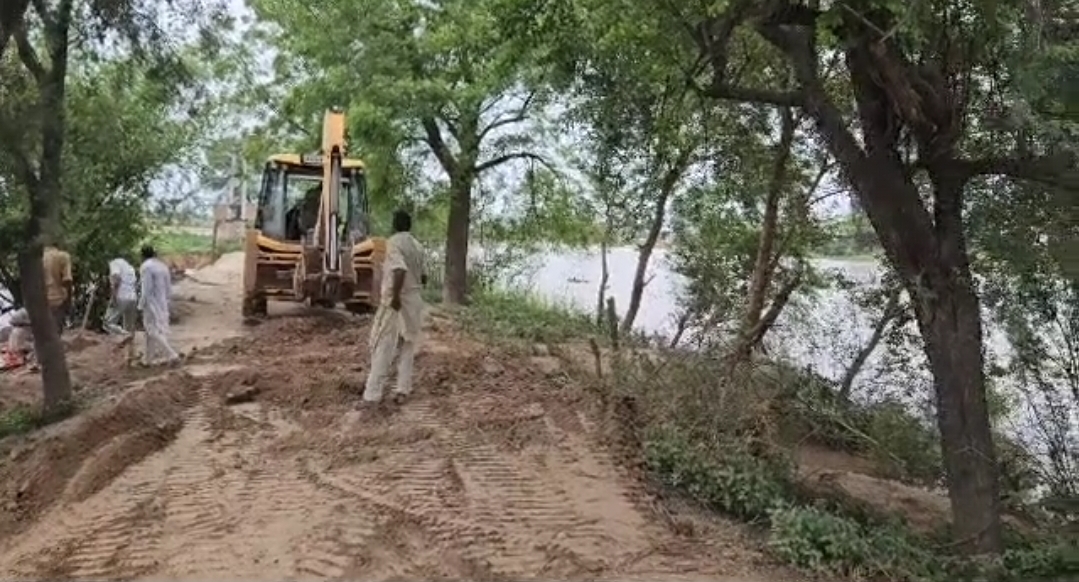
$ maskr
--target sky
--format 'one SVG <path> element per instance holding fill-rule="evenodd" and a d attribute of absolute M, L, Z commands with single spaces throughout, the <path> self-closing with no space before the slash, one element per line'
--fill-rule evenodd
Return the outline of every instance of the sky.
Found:
<path fill-rule="evenodd" d="M 192 200 L 187 205 L 198 209 L 207 216 L 212 212 L 212 205 L 227 199 L 227 189 L 200 184 L 197 167 L 173 166 L 164 169 L 151 186 L 151 198 L 157 200 L 176 197 L 178 192 L 190 193 Z M 570 167 L 560 152 L 582 150 L 583 135 L 572 130 L 550 133 L 558 138 L 554 143 L 541 143 L 540 153 L 550 160 L 575 182 L 583 185 L 587 183 L 582 174 Z M 523 182 L 528 165 L 524 163 L 511 163 L 491 172 L 479 187 L 488 191 L 511 191 Z M 231 34 L 233 40 L 239 40 L 254 19 L 254 12 L 241 0 L 223 0 L 226 10 L 238 24 Z M 823 216 L 836 216 L 848 214 L 851 209 L 847 195 L 841 194 L 825 197 L 814 206 L 814 213 Z M 263 80 L 271 78 L 270 70 L 278 52 L 271 45 L 256 51 L 256 68 L 261 69 Z M 444 181 L 444 173 L 433 156 L 427 155 L 421 171 L 425 181 L 432 184 Z M 262 119 L 262 111 L 229 119 L 226 125 L 233 128 L 256 128 Z M 486 207 L 488 211 L 499 213 L 506 208 L 505 196 L 496 196 L 494 202 Z M 821 186 L 820 192 L 841 190 L 841 184 L 831 175 Z M 491 113 L 495 116 L 507 113 L 520 101 L 508 99 Z M 523 130 L 518 126 L 510 126 L 503 131 L 495 130 L 489 138 L 494 139 L 503 134 Z M 257 183 L 250 183 L 245 186 L 249 196 L 256 196 Z M 209 86 L 211 93 L 221 94 L 223 84 L 217 87 Z M 353 154 L 362 157 L 362 151 Z"/>

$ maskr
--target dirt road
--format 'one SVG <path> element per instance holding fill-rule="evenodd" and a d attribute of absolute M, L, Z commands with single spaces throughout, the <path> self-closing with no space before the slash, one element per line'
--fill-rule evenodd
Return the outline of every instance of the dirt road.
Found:
<path fill-rule="evenodd" d="M 734 529 L 690 513 L 671 517 L 607 451 L 580 390 L 549 360 L 483 345 L 458 332 L 448 319 L 433 317 L 418 360 L 415 398 L 388 416 L 368 415 L 354 409 L 364 377 L 366 329 L 364 320 L 345 315 L 293 313 L 244 331 L 237 314 L 240 257 L 228 255 L 177 289 L 190 299 L 190 314 L 175 330 L 181 345 L 198 350 L 182 371 L 137 380 L 91 410 L 12 450 L 0 469 L 5 517 L 0 522 L 0 577 L 6 579 L 227 580 L 557 579 L 777 581 L 785 577 L 766 570 Z M 230 405 L 228 396 L 249 390 L 250 402 Z"/>

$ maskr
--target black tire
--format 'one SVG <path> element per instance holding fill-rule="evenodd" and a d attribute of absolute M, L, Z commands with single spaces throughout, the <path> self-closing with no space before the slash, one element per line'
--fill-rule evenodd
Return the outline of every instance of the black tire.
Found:
<path fill-rule="evenodd" d="M 260 317 L 266 317 L 268 310 L 267 299 L 263 297 L 255 297 L 251 298 L 245 298 L 242 307 L 242 316 L 245 318 Z"/>

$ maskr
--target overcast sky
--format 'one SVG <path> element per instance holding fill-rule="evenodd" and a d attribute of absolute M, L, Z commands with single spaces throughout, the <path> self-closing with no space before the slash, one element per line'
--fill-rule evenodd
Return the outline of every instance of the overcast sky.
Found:
<path fill-rule="evenodd" d="M 211 206 L 222 196 L 223 190 L 212 190 L 199 183 L 195 168 L 175 167 L 166 168 L 152 186 L 153 198 L 173 198 L 179 193 L 189 193 L 193 195 L 195 204 L 204 208 L 208 215 Z M 547 134 L 554 138 L 554 144 L 549 140 L 540 144 L 539 152 L 560 167 L 564 167 L 566 172 L 582 185 L 586 183 L 582 176 L 571 168 L 560 152 L 577 150 L 581 140 L 581 135 L 567 131 L 559 131 Z M 487 175 L 481 188 L 488 192 L 496 190 L 512 192 L 523 180 L 528 164 L 523 162 L 507 164 L 498 170 Z M 234 40 L 238 40 L 255 16 L 242 0 L 224 0 L 228 11 L 234 17 L 238 27 L 232 34 Z M 825 197 L 814 206 L 814 213 L 831 216 L 848 213 L 851 209 L 846 193 Z M 444 180 L 444 173 L 433 157 L 428 155 L 423 166 L 423 175 L 432 183 Z M 270 67 L 277 53 L 271 45 L 255 53 L 265 78 L 270 79 Z M 260 113 L 248 115 L 242 115 L 224 124 L 230 127 L 256 127 L 262 119 Z M 509 98 L 500 108 L 496 108 L 494 115 L 511 111 L 517 101 Z M 833 178 L 820 186 L 822 191 L 839 191 L 838 185 Z M 500 134 L 523 130 L 520 126 L 493 131 L 490 138 L 495 139 Z M 486 208 L 496 212 L 504 206 L 504 201 L 498 201 Z M 254 196 L 258 183 L 248 183 L 247 188 L 249 196 Z M 352 152 L 362 158 L 363 152 Z M 221 90 L 212 86 L 210 91 Z M 523 128 L 527 132 L 535 129 Z"/>

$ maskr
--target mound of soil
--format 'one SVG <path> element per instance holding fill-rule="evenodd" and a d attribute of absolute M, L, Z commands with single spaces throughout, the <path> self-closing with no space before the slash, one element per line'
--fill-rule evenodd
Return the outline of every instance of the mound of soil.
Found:
<path fill-rule="evenodd" d="M 183 426 L 183 413 L 195 400 L 199 384 L 195 379 L 181 373 L 172 373 L 149 386 L 132 389 L 114 402 L 73 418 L 42 432 L 34 440 L 12 450 L 7 461 L 0 468 L 0 483 L 4 484 L 0 501 L 0 538 L 16 532 L 27 522 L 59 501 L 77 501 L 100 490 L 127 467 L 166 445 Z"/>

